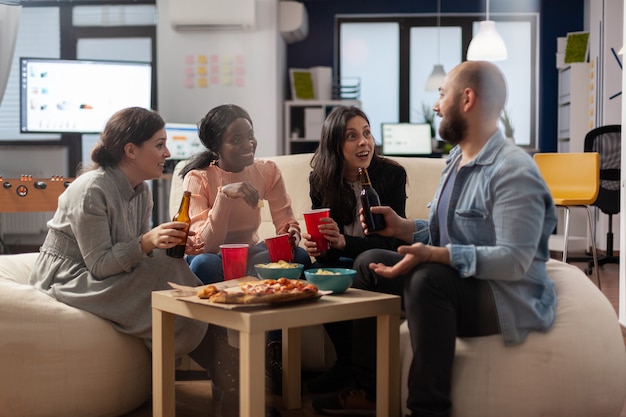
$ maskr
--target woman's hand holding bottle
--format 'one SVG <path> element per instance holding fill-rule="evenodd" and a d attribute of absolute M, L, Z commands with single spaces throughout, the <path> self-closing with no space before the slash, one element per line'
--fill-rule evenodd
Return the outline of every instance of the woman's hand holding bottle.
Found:
<path fill-rule="evenodd" d="M 171 248 L 179 244 L 181 240 L 185 238 L 188 234 L 183 229 L 188 225 L 183 222 L 171 221 L 159 225 L 142 235 L 141 240 L 141 245 L 144 252 L 150 254 L 154 248 L 166 249 Z M 190 231 L 187 238 L 185 252 L 188 254 L 197 254 L 204 252 L 204 243 L 196 243 L 191 237 L 196 233 Z"/>

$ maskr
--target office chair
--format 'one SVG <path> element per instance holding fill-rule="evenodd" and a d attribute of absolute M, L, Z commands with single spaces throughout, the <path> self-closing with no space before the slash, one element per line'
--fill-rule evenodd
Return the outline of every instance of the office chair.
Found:
<path fill-rule="evenodd" d="M 597 207 L 604 213 L 608 215 L 608 229 L 606 239 L 606 254 L 598 259 L 598 265 L 601 266 L 608 263 L 619 263 L 619 256 L 615 256 L 613 252 L 613 215 L 620 213 L 620 185 L 621 163 L 621 125 L 607 125 L 593 129 L 587 133 L 584 143 L 584 152 L 597 152 L 600 156 L 600 186 L 598 196 L 593 205 Z M 589 261 L 589 271 L 593 268 L 592 263 Z"/>
<path fill-rule="evenodd" d="M 563 246 L 563 262 L 567 262 L 570 219 L 570 207 L 586 208 L 589 234 L 591 238 L 593 262 L 596 268 L 597 286 L 601 288 L 600 276 L 597 266 L 597 254 L 592 224 L 590 205 L 596 201 L 599 191 L 600 154 L 592 152 L 582 153 L 536 153 L 533 157 L 552 195 L 554 203 L 557 207 L 565 210 Z"/>

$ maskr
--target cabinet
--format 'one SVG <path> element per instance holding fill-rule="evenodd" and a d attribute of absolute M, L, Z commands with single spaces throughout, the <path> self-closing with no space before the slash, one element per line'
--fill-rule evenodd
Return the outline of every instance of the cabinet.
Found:
<path fill-rule="evenodd" d="M 594 83 L 590 76 L 590 63 L 574 63 L 566 67 L 559 69 L 558 82 L 558 152 L 584 152 L 584 137 L 593 126 L 595 104 L 591 101 L 594 96 Z"/>
<path fill-rule="evenodd" d="M 321 131 L 324 120 L 334 107 L 341 106 L 355 106 L 360 107 L 361 103 L 357 100 L 333 100 L 329 101 L 307 100 L 300 100 L 296 101 L 286 101 L 284 105 L 284 134 L 285 154 L 293 154 L 313 152 L 317 148 L 320 138 Z"/>

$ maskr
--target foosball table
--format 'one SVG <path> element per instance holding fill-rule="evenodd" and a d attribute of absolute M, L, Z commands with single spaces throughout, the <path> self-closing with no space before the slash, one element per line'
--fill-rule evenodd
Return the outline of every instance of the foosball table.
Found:
<path fill-rule="evenodd" d="M 35 212 L 56 211 L 58 203 L 58 198 L 63 191 L 70 185 L 72 179 L 66 179 L 61 176 L 53 176 L 49 178 L 34 178 L 29 175 L 23 175 L 19 178 L 4 178 L 0 175 L 0 212 Z"/>

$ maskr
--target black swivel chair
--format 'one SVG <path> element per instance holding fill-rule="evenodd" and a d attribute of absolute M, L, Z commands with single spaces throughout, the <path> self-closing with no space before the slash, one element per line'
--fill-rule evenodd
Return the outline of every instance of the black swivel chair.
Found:
<path fill-rule="evenodd" d="M 585 138 L 584 147 L 584 152 L 598 152 L 600 155 L 600 185 L 598 197 L 593 205 L 597 207 L 604 213 L 608 215 L 608 230 L 606 239 L 606 255 L 597 259 L 599 266 L 609 263 L 619 263 L 619 257 L 613 255 L 613 242 L 612 219 L 613 215 L 620 213 L 620 181 L 621 159 L 621 125 L 607 125 L 590 130 Z M 594 264 L 590 260 L 587 273 L 591 273 Z"/>

